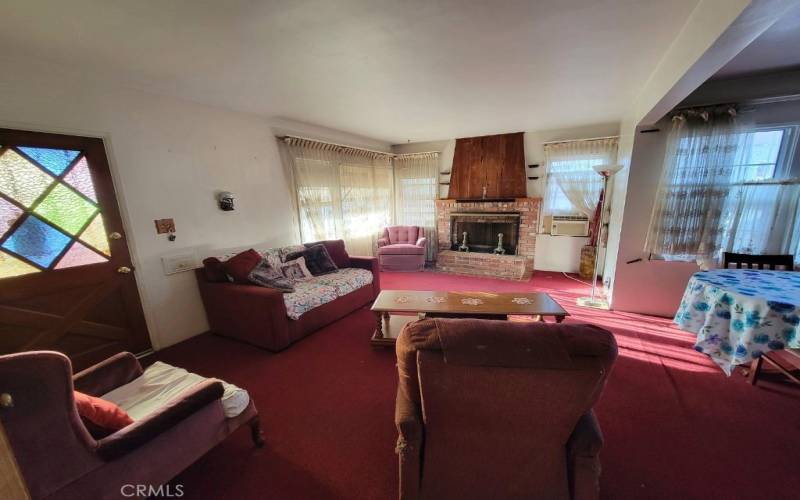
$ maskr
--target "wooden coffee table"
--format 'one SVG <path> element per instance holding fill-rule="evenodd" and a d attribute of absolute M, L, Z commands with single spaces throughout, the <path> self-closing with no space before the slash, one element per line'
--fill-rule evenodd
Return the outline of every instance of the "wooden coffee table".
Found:
<path fill-rule="evenodd" d="M 394 346 L 397 336 L 406 324 L 425 317 L 474 317 L 492 319 L 506 319 L 508 315 L 534 315 L 542 322 L 546 316 L 552 316 L 559 323 L 570 314 L 546 293 L 453 292 L 382 290 L 371 308 L 375 315 L 377 326 L 371 341 L 372 346 Z"/>

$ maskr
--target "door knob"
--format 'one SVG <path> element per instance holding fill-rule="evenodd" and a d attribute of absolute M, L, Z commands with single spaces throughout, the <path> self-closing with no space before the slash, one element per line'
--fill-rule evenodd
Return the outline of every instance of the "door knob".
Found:
<path fill-rule="evenodd" d="M 113 240 L 118 240 L 122 238 L 122 235 L 118 232 L 113 232 L 109 234 L 109 238 Z"/>
<path fill-rule="evenodd" d="M 122 266 L 117 269 L 117 271 L 118 273 L 123 274 L 128 274 L 132 272 L 132 268 L 126 266 Z"/>
<path fill-rule="evenodd" d="M 14 406 L 13 397 L 8 393 L 4 393 L 0 394 L 0 407 L 5 408 L 10 408 Z"/>

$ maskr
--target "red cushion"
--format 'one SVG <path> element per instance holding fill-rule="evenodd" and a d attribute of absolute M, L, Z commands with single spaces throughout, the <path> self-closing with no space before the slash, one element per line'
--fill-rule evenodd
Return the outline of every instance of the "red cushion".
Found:
<path fill-rule="evenodd" d="M 217 257 L 210 257 L 203 260 L 203 272 L 205 279 L 209 282 L 227 282 L 228 280 L 222 263 Z"/>
<path fill-rule="evenodd" d="M 233 278 L 235 282 L 242 283 L 249 283 L 248 276 L 252 270 L 256 267 L 262 259 L 261 255 L 253 249 L 249 249 L 232 257 L 223 263 L 223 268 L 226 273 Z"/>
<path fill-rule="evenodd" d="M 329 255 L 338 268 L 343 268 L 350 267 L 350 257 L 346 250 L 345 245 L 343 240 L 325 240 L 303 244 L 308 248 L 318 244 L 324 245 Z"/>
<path fill-rule="evenodd" d="M 132 419 L 127 413 L 114 403 L 76 391 L 74 391 L 74 397 L 78 413 L 83 418 L 95 425 L 113 432 L 121 429 L 133 423 Z"/>

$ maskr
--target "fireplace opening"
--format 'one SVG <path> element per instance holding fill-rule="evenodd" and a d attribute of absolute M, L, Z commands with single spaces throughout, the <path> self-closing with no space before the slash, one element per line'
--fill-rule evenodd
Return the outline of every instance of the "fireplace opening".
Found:
<path fill-rule="evenodd" d="M 460 251 L 465 251 L 464 242 L 464 233 L 466 233 L 466 247 L 470 252 L 489 253 L 495 253 L 509 255 L 516 255 L 519 231 L 520 214 L 516 212 L 477 212 L 475 213 L 451 213 L 451 250 Z M 502 234 L 502 239 L 498 236 Z"/>

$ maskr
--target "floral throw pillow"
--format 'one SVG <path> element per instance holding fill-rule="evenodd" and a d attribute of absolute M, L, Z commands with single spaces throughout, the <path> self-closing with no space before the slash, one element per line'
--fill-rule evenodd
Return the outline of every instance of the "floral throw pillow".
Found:
<path fill-rule="evenodd" d="M 275 289 L 285 293 L 291 293 L 295 291 L 293 282 L 285 277 L 280 268 L 276 268 L 269 265 L 267 259 L 262 259 L 250 273 L 247 279 L 252 283 L 261 286 Z"/>
<path fill-rule="evenodd" d="M 292 281 L 303 281 L 312 278 L 313 276 L 306 266 L 305 259 L 303 256 L 283 264 L 280 269 L 284 277 Z"/>

